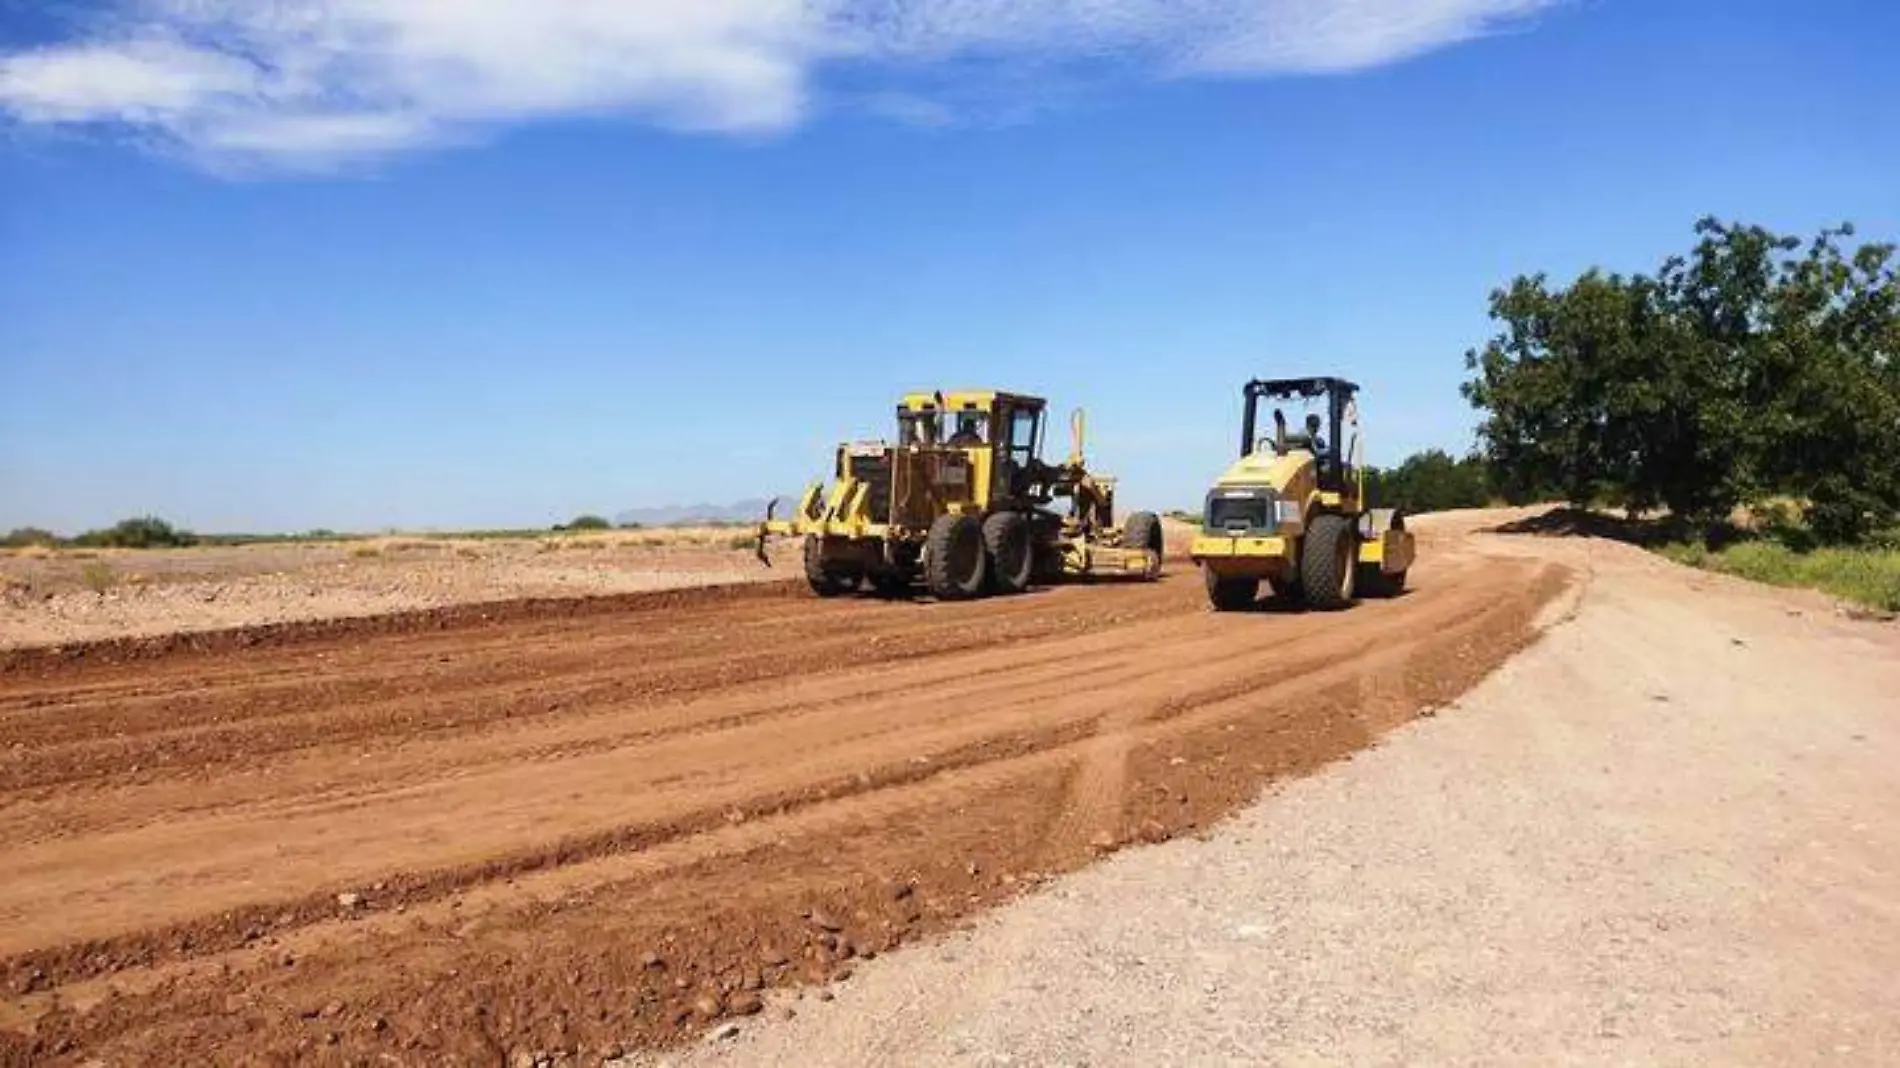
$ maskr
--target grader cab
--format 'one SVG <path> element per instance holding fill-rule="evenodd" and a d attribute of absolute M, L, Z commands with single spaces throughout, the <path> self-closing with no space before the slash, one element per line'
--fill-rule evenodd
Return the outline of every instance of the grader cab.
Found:
<path fill-rule="evenodd" d="M 1138 512 L 1116 524 L 1114 480 L 1090 473 L 1083 457 L 1083 414 L 1072 417 L 1072 452 L 1061 464 L 1042 460 L 1047 405 L 1041 398 L 995 390 L 908 393 L 896 407 L 896 440 L 847 443 L 837 448 L 832 484 L 813 483 L 788 519 L 775 519 L 776 500 L 759 531 L 760 558 L 769 537 L 795 537 L 804 539 L 804 570 L 812 589 L 823 597 L 850 593 L 866 582 L 888 596 L 907 592 L 919 581 L 940 600 L 1017 593 L 1039 584 L 1081 574 L 1158 578 L 1163 550 L 1160 521 L 1152 513 Z"/>

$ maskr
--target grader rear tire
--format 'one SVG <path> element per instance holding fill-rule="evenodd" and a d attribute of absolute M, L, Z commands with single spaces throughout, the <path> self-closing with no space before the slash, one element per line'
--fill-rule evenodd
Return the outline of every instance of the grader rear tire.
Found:
<path fill-rule="evenodd" d="M 987 563 L 981 524 L 972 515 L 943 515 L 934 521 L 928 533 L 924 553 L 924 566 L 926 585 L 933 596 L 943 600 L 963 600 L 980 596 L 986 581 Z"/>
<path fill-rule="evenodd" d="M 993 592 L 1006 595 L 1023 592 L 1030 587 L 1034 563 L 1029 524 L 1025 516 L 1017 512 L 997 512 L 986 518 L 982 525 L 982 541 L 989 560 L 990 587 Z"/>
<path fill-rule="evenodd" d="M 811 588 L 818 596 L 827 598 L 840 596 L 854 592 L 859 584 L 859 575 L 826 567 L 823 558 L 823 540 L 816 536 L 806 536 L 803 557 L 805 575 Z"/>
<path fill-rule="evenodd" d="M 1348 607 L 1354 601 L 1357 560 L 1357 548 L 1353 524 L 1343 516 L 1323 513 L 1312 520 L 1303 539 L 1300 564 L 1301 582 L 1307 605 L 1315 610 L 1336 610 Z"/>

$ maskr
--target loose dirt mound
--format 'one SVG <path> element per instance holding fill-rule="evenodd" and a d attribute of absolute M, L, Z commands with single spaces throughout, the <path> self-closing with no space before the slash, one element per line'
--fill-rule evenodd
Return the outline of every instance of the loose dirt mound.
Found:
<path fill-rule="evenodd" d="M 484 1063 L 542 1050 L 596 1061 L 624 1043 L 664 1044 L 723 1016 L 758 1011 L 760 987 L 847 978 L 852 959 L 884 951 L 1119 846 L 1202 827 L 1276 779 L 1349 754 L 1392 725 L 1461 691 L 1528 639 L 1535 611 L 1565 580 L 1554 566 L 1481 557 L 1449 539 L 1428 545 L 1409 595 L 1342 614 L 1212 616 L 1186 566 L 1157 586 L 1083 586 L 964 605 L 815 600 L 772 586 L 605 611 L 554 604 L 479 617 L 364 622 L 277 633 L 249 649 L 236 640 L 58 658 L 19 656 L 0 670 L 0 837 L 11 871 L 0 891 L 0 975 L 8 985 L 0 1059 L 164 1064 L 325 1058 L 351 1062 Z"/>

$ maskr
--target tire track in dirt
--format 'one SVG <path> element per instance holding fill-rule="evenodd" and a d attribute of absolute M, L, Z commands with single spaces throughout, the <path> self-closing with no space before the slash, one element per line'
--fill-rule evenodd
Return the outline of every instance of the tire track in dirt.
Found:
<path fill-rule="evenodd" d="M 1100 663 L 1087 674 L 1090 687 L 1111 692 L 1127 687 L 1166 684 L 1170 703 L 1200 703 L 1256 686 L 1263 674 L 1289 680 L 1335 662 L 1336 654 L 1305 655 L 1308 645 L 1331 643 L 1323 628 L 1297 632 L 1276 642 L 1273 660 L 1234 659 L 1206 668 L 1183 669 L 1225 648 L 1225 636 L 1180 643 L 1167 663 L 1133 655 L 1170 636 L 1172 628 L 1130 627 L 1006 650 L 985 672 L 972 673 L 959 653 L 943 654 L 917 664 L 887 664 L 788 683 L 728 687 L 714 694 L 652 706 L 623 705 L 597 713 L 578 710 L 557 724 L 518 719 L 454 749 L 458 774 L 472 774 L 488 766 L 564 759 L 634 744 L 655 744 L 679 735 L 732 730 L 771 716 L 788 719 L 851 704 L 865 692 L 929 692 L 939 700 L 974 709 L 998 708 L 1026 691 L 1057 690 L 1076 677 L 1077 663 Z M 47 797 L 0 799 L 0 808 L 9 818 L 0 832 L 0 846 L 19 846 L 60 834 L 99 833 L 275 799 L 337 808 L 389 787 L 446 775 L 443 752 L 406 737 L 400 744 L 369 754 L 338 746 L 350 759 L 340 769 L 334 754 L 315 753 L 284 764 L 257 757 L 246 761 L 247 775 L 209 782 L 160 776 L 94 796 L 62 790 Z M 1427 606 L 1422 620 L 1408 611 L 1388 613 L 1360 632 L 1369 643 L 1414 627 L 1435 625 L 1442 608 Z M 277 806 L 272 816 L 295 814 L 289 806 Z M 313 780 L 315 784 L 293 793 L 293 783 Z"/>
<path fill-rule="evenodd" d="M 1033 598 L 1016 598 L 981 628 L 948 618 L 903 628 L 900 639 L 884 641 L 867 621 L 836 617 L 837 610 L 864 612 L 889 623 L 917 615 L 917 607 L 863 603 L 829 606 L 839 627 L 813 630 L 795 649 L 762 650 L 736 664 L 732 651 L 704 638 L 653 644 L 635 637 L 618 646 L 601 643 L 579 659 L 558 635 L 541 644 L 497 642 L 496 650 L 543 660 L 528 680 L 492 669 L 482 659 L 489 645 L 459 652 L 482 667 L 470 678 L 425 671 L 384 675 L 365 682 L 282 681 L 276 676 L 238 676 L 219 683 L 188 680 L 185 697 L 92 697 L 58 709 L 37 708 L 0 721 L 13 743 L 0 757 L 0 793 L 109 777 L 126 771 L 203 773 L 222 764 L 247 764 L 314 745 L 339 745 L 397 732 L 410 742 L 429 734 L 456 735 L 498 723 L 583 713 L 608 701 L 648 703 L 751 682 L 920 660 L 1088 631 L 1177 610 L 1171 603 L 1150 598 L 1098 619 L 1053 615 Z M 802 608 L 755 623 L 760 628 L 789 627 Z M 241 705 L 229 699 L 233 688 L 245 694 Z M 437 664 L 442 655 L 415 658 Z"/>
<path fill-rule="evenodd" d="M 604 1049 L 610 1041 L 666 1042 L 744 1004 L 747 986 L 835 979 L 855 955 L 887 949 L 1114 847 L 1202 826 L 1274 779 L 1347 754 L 1426 703 L 1445 701 L 1531 637 L 1530 618 L 1564 579 L 1537 562 L 1488 559 L 1453 541 L 1429 546 L 1412 594 L 1343 614 L 1211 616 L 1187 567 L 1156 586 L 1080 587 L 969 605 L 829 603 L 772 594 L 684 602 L 678 628 L 588 610 L 429 626 L 422 634 L 375 622 L 358 638 L 332 631 L 132 657 L 91 655 L 0 670 L 0 748 L 40 784 L 0 792 L 1 835 L 18 872 L 0 891 L 0 971 L 14 996 L 0 1014 L 17 1032 L 0 1047 L 35 1063 L 96 1055 L 134 1063 L 169 1063 L 206 1055 L 303 1059 L 317 1055 L 463 1064 L 519 1049 Z M 105 746 L 107 728 L 177 737 L 152 701 L 160 690 L 192 701 L 191 737 L 220 740 L 192 760 L 131 771 L 146 749 Z M 239 750 L 245 724 L 296 723 L 298 744 Z M 66 721 L 85 740 L 63 743 L 47 722 Z M 485 702 L 482 713 L 448 725 L 462 702 Z"/>

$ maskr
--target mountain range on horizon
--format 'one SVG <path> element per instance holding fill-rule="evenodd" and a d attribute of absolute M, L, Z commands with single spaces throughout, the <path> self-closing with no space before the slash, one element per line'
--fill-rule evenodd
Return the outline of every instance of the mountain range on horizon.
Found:
<path fill-rule="evenodd" d="M 612 520 L 616 526 L 662 526 L 698 523 L 719 523 L 739 521 L 757 521 L 763 517 L 771 498 L 760 497 L 741 500 L 725 504 L 702 503 L 687 505 L 666 505 L 627 509 L 614 515 Z M 796 495 L 781 495 L 781 501 L 790 500 L 795 501 Z"/>

